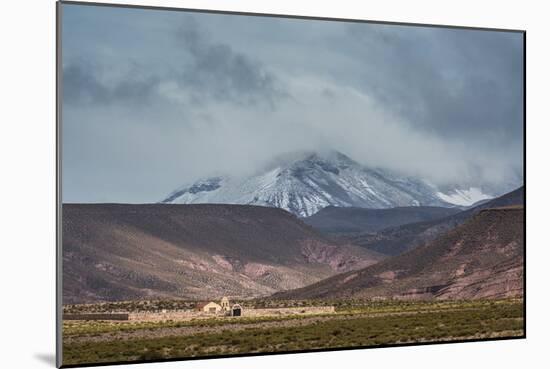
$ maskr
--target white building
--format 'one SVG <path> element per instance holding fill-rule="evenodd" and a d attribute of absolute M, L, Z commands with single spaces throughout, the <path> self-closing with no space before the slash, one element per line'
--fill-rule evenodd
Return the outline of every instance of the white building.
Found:
<path fill-rule="evenodd" d="M 212 301 L 210 302 L 199 303 L 196 308 L 198 311 L 203 312 L 215 314 L 219 313 L 222 311 L 222 307 L 218 304 Z"/>

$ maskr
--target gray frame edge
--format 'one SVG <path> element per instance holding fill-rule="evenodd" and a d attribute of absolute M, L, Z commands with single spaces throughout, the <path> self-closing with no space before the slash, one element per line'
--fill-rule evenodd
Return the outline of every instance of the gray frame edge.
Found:
<path fill-rule="evenodd" d="M 61 143 L 62 127 L 62 32 L 62 3 L 58 1 L 56 3 L 56 324 L 56 367 L 61 367 L 63 362 L 62 341 L 62 305 L 63 301 L 62 290 L 62 273 L 62 220 L 62 180 L 61 173 L 62 147 Z"/>

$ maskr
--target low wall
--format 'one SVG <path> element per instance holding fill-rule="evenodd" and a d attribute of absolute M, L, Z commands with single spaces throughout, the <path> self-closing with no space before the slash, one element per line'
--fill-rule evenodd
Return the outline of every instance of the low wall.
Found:
<path fill-rule="evenodd" d="M 119 321 L 124 320 L 129 320 L 129 313 L 88 313 L 86 314 L 63 314 L 63 320 L 115 320 Z"/>
<path fill-rule="evenodd" d="M 134 321 L 158 321 L 175 320 L 173 321 L 182 320 L 189 320 L 197 318 L 210 318 L 220 316 L 220 314 L 216 314 L 201 312 L 190 310 L 170 310 L 165 312 L 141 312 L 129 313 L 129 320 Z"/>
<path fill-rule="evenodd" d="M 228 317 L 223 314 L 215 314 L 190 310 L 170 310 L 162 312 L 142 312 L 120 313 L 99 313 L 77 314 L 63 314 L 63 320 L 91 320 L 144 321 L 165 321 L 169 320 L 178 321 L 183 321 L 195 319 L 204 319 L 216 317 Z M 323 306 L 321 307 L 307 307 L 275 308 L 251 309 L 243 308 L 241 316 L 246 317 L 281 316 L 296 315 L 309 315 L 334 313 L 335 309 L 334 306 Z"/>
<path fill-rule="evenodd" d="M 280 308 L 249 309 L 243 309 L 243 316 L 247 317 L 270 316 L 302 315 L 321 314 L 326 314 L 336 312 L 334 306 L 322 306 L 320 307 L 302 307 Z"/>

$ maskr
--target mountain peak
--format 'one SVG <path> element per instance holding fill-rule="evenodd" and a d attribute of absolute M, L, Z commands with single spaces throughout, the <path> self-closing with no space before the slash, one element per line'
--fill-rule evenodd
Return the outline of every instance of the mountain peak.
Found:
<path fill-rule="evenodd" d="M 330 162 L 336 164 L 358 165 L 358 163 L 346 155 L 339 151 L 333 150 L 328 150 L 324 151 L 311 152 L 305 160 Z"/>
<path fill-rule="evenodd" d="M 450 206 L 439 198 L 434 187 L 421 181 L 408 178 L 395 178 L 382 171 L 365 167 L 341 152 L 333 150 L 316 152 L 310 151 L 288 153 L 277 157 L 262 170 L 252 175 L 240 177 L 226 176 L 218 176 L 201 179 L 170 194 L 162 203 L 211 203 L 244 204 L 278 207 L 302 217 L 310 216 L 326 206 L 384 208 L 399 206 L 417 206 L 421 205 Z"/>

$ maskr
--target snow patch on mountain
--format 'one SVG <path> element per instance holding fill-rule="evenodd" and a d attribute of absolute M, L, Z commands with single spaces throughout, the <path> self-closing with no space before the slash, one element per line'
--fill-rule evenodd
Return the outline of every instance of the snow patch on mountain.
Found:
<path fill-rule="evenodd" d="M 178 204 L 205 203 L 245 204 L 279 207 L 303 217 L 312 215 L 326 206 L 381 208 L 387 208 L 399 206 L 453 206 L 437 195 L 437 190 L 434 186 L 414 178 L 401 177 L 389 171 L 365 167 L 339 152 L 326 153 L 307 153 L 287 155 L 283 158 L 277 158 L 272 165 L 253 175 L 242 177 L 224 175 L 201 179 L 179 188 L 161 202 Z"/>
<path fill-rule="evenodd" d="M 483 193 L 481 189 L 475 187 L 471 187 L 467 189 L 456 189 L 448 193 L 437 192 L 437 196 L 444 201 L 455 205 L 464 206 L 469 206 L 479 201 L 489 199 L 493 197 L 487 194 Z"/>

